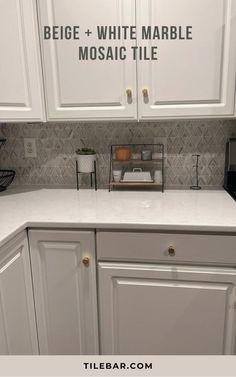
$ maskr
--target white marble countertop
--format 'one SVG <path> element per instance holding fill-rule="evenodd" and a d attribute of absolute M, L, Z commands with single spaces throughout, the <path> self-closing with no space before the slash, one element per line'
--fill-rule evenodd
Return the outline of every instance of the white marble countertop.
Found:
<path fill-rule="evenodd" d="M 197 231 L 236 232 L 236 203 L 224 190 L 204 190 L 200 191 L 180 190 L 169 190 L 163 193 L 157 192 L 109 192 L 105 190 L 83 190 L 77 191 L 73 189 L 30 189 L 24 190 L 11 189 L 0 194 L 0 245 L 4 244 L 11 237 L 27 227 L 82 228 L 100 228 L 166 230 Z"/>

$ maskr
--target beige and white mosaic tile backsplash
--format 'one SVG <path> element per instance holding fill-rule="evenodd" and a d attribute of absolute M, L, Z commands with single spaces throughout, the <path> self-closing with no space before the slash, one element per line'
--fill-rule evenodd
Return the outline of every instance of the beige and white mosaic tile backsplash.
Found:
<path fill-rule="evenodd" d="M 108 184 L 109 164 L 109 153 L 111 144 L 140 143 L 164 143 L 166 155 L 165 162 L 165 179 L 167 187 L 187 187 L 194 183 L 193 179 L 194 174 L 192 154 L 200 153 L 200 185 L 217 187 L 222 186 L 224 169 L 224 159 L 225 145 L 228 138 L 236 136 L 236 121 L 202 120 L 192 121 L 172 121 L 145 123 L 59 123 L 33 124 L 0 124 L 0 137 L 7 138 L 7 144 L 0 149 L 0 169 L 16 169 L 15 185 L 68 186 L 76 186 L 75 167 L 75 149 L 85 146 L 96 149 L 98 156 L 98 179 L 100 187 L 104 187 Z M 37 158 L 24 158 L 24 138 L 36 138 Z M 84 185 L 88 184 L 85 178 Z"/>

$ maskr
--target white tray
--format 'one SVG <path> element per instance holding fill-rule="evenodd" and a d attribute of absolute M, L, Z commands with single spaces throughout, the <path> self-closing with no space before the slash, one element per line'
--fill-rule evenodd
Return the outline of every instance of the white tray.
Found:
<path fill-rule="evenodd" d="M 144 172 L 140 171 L 138 172 L 134 171 L 136 172 L 125 172 L 123 179 L 121 182 L 128 182 L 126 183 L 133 182 L 144 182 L 149 183 L 153 182 L 150 172 Z"/>
<path fill-rule="evenodd" d="M 133 183 L 131 182 L 136 183 L 151 183 L 155 182 L 151 179 L 138 179 L 134 178 L 132 179 L 124 179 L 119 181 L 122 183 Z"/>

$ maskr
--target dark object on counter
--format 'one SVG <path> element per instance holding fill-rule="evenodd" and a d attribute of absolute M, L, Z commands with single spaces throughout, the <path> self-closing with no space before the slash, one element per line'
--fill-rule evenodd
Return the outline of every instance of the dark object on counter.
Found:
<path fill-rule="evenodd" d="M 200 155 L 198 154 L 194 155 L 192 155 L 192 157 L 196 157 L 196 165 L 195 163 L 194 168 L 196 168 L 196 185 L 192 185 L 190 188 L 190 189 L 195 190 L 201 190 L 201 186 L 199 186 L 199 159 Z"/>
<path fill-rule="evenodd" d="M 3 147 L 4 143 L 5 145 L 6 139 L 1 139 L 0 137 L 0 149 L 2 145 Z"/>
<path fill-rule="evenodd" d="M 5 191 L 7 187 L 11 184 L 15 176 L 15 171 L 11 170 L 0 170 L 0 192 Z"/>
<path fill-rule="evenodd" d="M 227 192 L 236 200 L 236 138 L 232 138 L 231 140 L 230 138 L 226 145 L 225 166 L 224 183 L 224 187 Z"/>

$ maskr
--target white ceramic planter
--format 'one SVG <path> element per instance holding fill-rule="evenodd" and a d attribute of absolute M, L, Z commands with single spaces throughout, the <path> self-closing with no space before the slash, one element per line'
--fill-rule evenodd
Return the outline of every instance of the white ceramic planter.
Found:
<path fill-rule="evenodd" d="M 96 159 L 96 155 L 94 154 L 92 155 L 77 155 L 78 167 L 78 171 L 82 173 L 89 173 L 94 172 L 94 162 Z"/>

